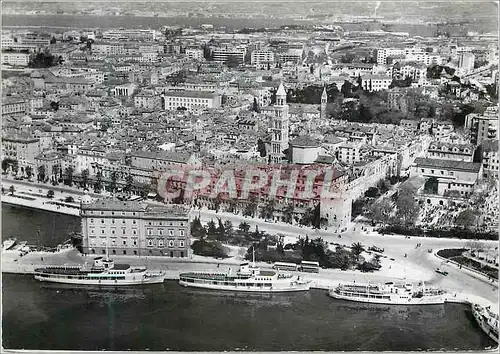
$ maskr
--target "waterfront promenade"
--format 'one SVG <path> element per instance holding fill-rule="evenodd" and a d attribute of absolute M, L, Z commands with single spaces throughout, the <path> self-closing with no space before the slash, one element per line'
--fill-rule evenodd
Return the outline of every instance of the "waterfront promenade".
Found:
<path fill-rule="evenodd" d="M 436 250 L 444 248 L 458 248 L 465 247 L 467 240 L 420 237 L 408 237 L 396 235 L 384 236 L 370 230 L 362 231 L 361 225 L 353 224 L 349 230 L 341 234 L 328 230 L 319 230 L 282 223 L 270 223 L 261 219 L 246 217 L 229 213 L 206 210 L 194 210 L 191 216 L 200 216 L 203 223 L 218 218 L 231 221 L 236 228 L 241 221 L 247 222 L 252 229 L 256 227 L 271 234 L 283 234 L 289 242 L 294 242 L 299 236 L 322 237 L 325 241 L 348 246 L 355 242 L 360 242 L 367 247 L 373 245 L 384 248 L 387 258 L 382 258 L 382 270 L 376 273 L 346 272 L 335 270 L 323 270 L 315 281 L 324 287 L 333 286 L 335 282 L 346 281 L 384 281 L 390 278 L 424 281 L 428 284 L 458 292 L 466 290 L 475 296 L 485 297 L 494 303 L 498 302 L 497 291 L 499 283 L 490 281 L 479 274 L 458 268 L 435 256 Z M 77 216 L 79 215 L 78 203 L 68 203 L 73 207 L 66 207 L 47 204 L 50 200 L 44 196 L 50 189 L 54 190 L 53 186 L 25 182 L 4 180 L 3 185 L 7 191 L 10 185 L 14 185 L 16 190 L 14 194 L 23 196 L 28 193 L 41 195 L 37 197 L 30 195 L 35 200 L 27 200 L 10 196 L 8 192 L 2 196 L 2 202 Z M 172 259 L 147 257 L 150 267 L 156 266 L 160 269 L 167 267 L 173 278 L 182 270 L 205 270 L 212 264 L 220 263 L 236 265 L 239 261 L 233 258 L 222 261 L 213 260 L 207 257 L 194 256 L 190 259 L 172 261 Z M 79 264 L 84 260 L 73 255 L 63 259 L 48 257 L 41 263 L 28 254 L 22 259 L 15 260 L 4 254 L 3 271 L 28 273 L 37 265 L 48 265 L 49 259 L 56 264 L 72 263 Z M 58 188 L 52 201 L 64 199 L 70 195 L 77 201 L 85 192 L 72 188 Z M 136 258 L 132 256 L 112 256 L 119 262 L 144 265 L 145 258 Z M 484 241 L 485 247 L 493 248 L 499 245 L 496 241 Z M 434 271 L 438 268 L 447 271 L 449 276 L 441 276 Z M 332 282 L 325 280 L 330 273 Z M 103 195 L 90 194 L 94 197 L 103 197 Z M 421 247 L 415 248 L 416 243 L 422 243 Z M 429 253 L 429 248 L 434 251 Z"/>

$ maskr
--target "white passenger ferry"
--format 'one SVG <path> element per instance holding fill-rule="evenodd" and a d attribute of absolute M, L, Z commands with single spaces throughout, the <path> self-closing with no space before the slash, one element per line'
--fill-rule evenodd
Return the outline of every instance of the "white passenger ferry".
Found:
<path fill-rule="evenodd" d="M 423 286 L 416 287 L 412 284 L 408 283 L 402 284 L 396 284 L 393 282 L 387 282 L 383 285 L 377 284 L 360 284 L 354 283 L 346 284 L 342 284 L 329 291 L 329 295 L 333 298 L 360 302 L 381 304 L 404 305 L 419 305 L 444 304 L 446 296 L 446 292 L 439 289 L 427 288 Z"/>
<path fill-rule="evenodd" d="M 299 276 L 295 276 L 291 274 L 281 274 L 272 270 L 261 270 L 244 262 L 234 276 L 231 272 L 225 273 L 184 273 L 180 274 L 179 285 L 217 290 L 231 290 L 245 292 L 284 292 L 305 291 L 309 290 L 310 282 L 305 280 L 301 280 Z"/>
<path fill-rule="evenodd" d="M 291 274 L 283 274 L 273 270 L 261 270 L 255 266 L 254 260 L 251 265 L 248 263 L 242 263 L 235 275 L 231 275 L 231 270 L 227 273 L 197 273 L 193 272 L 180 274 L 179 284 L 188 287 L 193 287 L 217 290 L 230 290 L 244 292 L 288 292 L 305 291 L 309 290 L 310 282 Z"/>
<path fill-rule="evenodd" d="M 489 307 L 483 307 L 477 304 L 472 304 L 472 312 L 474 317 L 484 332 L 491 338 L 498 343 L 499 339 L 499 334 L 498 336 L 499 328 L 499 315 L 492 312 Z"/>
<path fill-rule="evenodd" d="M 98 257 L 94 259 L 94 263 L 91 267 L 83 266 L 52 266 L 35 269 L 34 276 L 36 280 L 47 282 L 61 283 L 79 285 L 118 286 L 124 286 L 148 284 L 163 283 L 166 275 L 161 271 L 157 272 L 147 271 L 146 267 L 139 267 L 133 268 L 127 264 L 114 264 L 114 260 L 102 257 Z"/>

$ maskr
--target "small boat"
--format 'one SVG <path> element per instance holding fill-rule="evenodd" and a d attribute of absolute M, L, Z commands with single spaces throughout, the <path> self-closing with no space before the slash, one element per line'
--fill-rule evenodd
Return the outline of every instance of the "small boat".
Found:
<path fill-rule="evenodd" d="M 35 269 L 34 274 L 34 278 L 39 281 L 48 282 L 81 285 L 112 286 L 125 286 L 163 283 L 165 279 L 165 274 L 161 271 L 154 272 L 146 270 L 146 267 L 137 267 L 133 268 L 127 264 L 114 264 L 114 261 L 106 257 L 95 257 L 94 264 L 90 267 L 84 266 L 51 266 Z"/>
<path fill-rule="evenodd" d="M 415 287 L 412 283 L 398 284 L 391 282 L 387 282 L 383 285 L 377 284 L 360 284 L 356 283 L 342 284 L 329 291 L 329 296 L 338 299 L 360 302 L 382 304 L 405 305 L 419 305 L 444 304 L 446 292 L 440 289 L 428 288 L 424 285 Z"/>
<path fill-rule="evenodd" d="M 498 343 L 499 339 L 498 333 L 499 331 L 499 315 L 492 312 L 489 306 L 487 307 L 483 307 L 477 304 L 472 304 L 472 312 L 474 317 L 476 321 L 484 332 L 493 340 Z"/>
<path fill-rule="evenodd" d="M 15 245 L 8 250 L 16 251 L 20 251 L 24 248 L 26 247 L 27 243 L 27 241 L 23 241 L 16 243 L 16 245 Z"/>
<path fill-rule="evenodd" d="M 10 238 L 6 240 L 4 240 L 2 246 L 2 250 L 5 251 L 10 249 L 16 245 L 17 241 L 17 239 L 15 238 Z"/>
<path fill-rule="evenodd" d="M 193 287 L 216 290 L 228 290 L 242 292 L 255 292 L 266 293 L 307 291 L 310 287 L 310 281 L 301 280 L 300 276 L 278 272 L 273 270 L 261 270 L 255 266 L 254 258 L 252 264 L 246 263 L 242 263 L 235 275 L 232 275 L 230 270 L 226 273 L 197 273 L 193 272 L 180 274 L 179 284 L 186 287 Z"/>

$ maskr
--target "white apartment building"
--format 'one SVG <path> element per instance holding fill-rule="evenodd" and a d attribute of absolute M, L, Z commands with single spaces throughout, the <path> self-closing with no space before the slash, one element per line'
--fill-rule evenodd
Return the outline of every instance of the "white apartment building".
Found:
<path fill-rule="evenodd" d="M 353 164 L 361 161 L 368 155 L 369 151 L 367 145 L 360 143 L 355 143 L 347 142 L 340 145 L 337 150 L 337 159 L 342 162 L 348 164 Z"/>
<path fill-rule="evenodd" d="M 33 167 L 35 162 L 35 157 L 40 154 L 40 139 L 29 136 L 25 134 L 17 134 L 13 135 L 4 135 L 2 138 L 2 147 L 1 151 L 2 159 L 9 158 L 17 160 L 21 171 L 26 167 L 29 166 Z"/>
<path fill-rule="evenodd" d="M 379 65 L 383 65 L 387 64 L 387 57 L 394 56 L 405 55 L 405 49 L 395 48 L 382 48 L 377 50 L 377 64 Z"/>
<path fill-rule="evenodd" d="M 252 65 L 256 65 L 257 67 L 261 67 L 262 65 L 267 66 L 267 64 L 271 64 L 274 63 L 274 52 L 273 52 L 269 50 L 256 50 L 251 53 L 251 63 Z"/>
<path fill-rule="evenodd" d="M 91 147 L 81 146 L 76 153 L 75 162 L 74 160 L 75 173 L 80 173 L 84 170 L 88 170 L 90 176 L 95 175 L 99 169 L 99 167 L 107 163 L 106 152 L 104 148 L 96 147 Z"/>
<path fill-rule="evenodd" d="M 2 52 L 1 56 L 2 58 L 2 64 L 10 65 L 15 66 L 21 66 L 26 67 L 29 63 L 30 57 L 30 53 L 12 52 Z"/>
<path fill-rule="evenodd" d="M 466 53 L 468 52 L 460 54 L 459 59 L 459 69 L 464 72 L 468 72 L 474 69 L 475 54 L 471 53 Z"/>
<path fill-rule="evenodd" d="M 388 89 L 393 80 L 392 77 L 383 75 L 363 75 L 365 76 L 361 76 L 363 89 L 370 92 L 384 90 Z"/>
<path fill-rule="evenodd" d="M 125 54 L 125 50 L 124 45 L 119 43 L 105 42 L 96 42 L 92 44 L 92 53 L 96 54 L 111 55 L 120 55 Z"/>
<path fill-rule="evenodd" d="M 246 53 L 246 48 L 244 47 L 238 47 L 236 48 L 215 48 L 212 52 L 213 60 L 217 62 L 225 62 L 229 59 L 227 58 L 233 57 L 237 59 L 239 63 L 243 63 Z"/>
<path fill-rule="evenodd" d="M 132 96 L 135 91 L 137 87 L 135 84 L 129 83 L 130 84 L 119 85 L 115 86 L 114 91 L 114 95 L 117 96 Z"/>
<path fill-rule="evenodd" d="M 426 79 L 427 69 L 425 65 L 421 63 L 397 63 L 393 66 L 392 75 L 394 79 L 403 80 L 409 77 L 416 82 L 422 81 Z"/>
<path fill-rule="evenodd" d="M 219 108 L 221 104 L 221 96 L 214 93 L 195 91 L 167 91 L 162 96 L 165 110 L 175 110 L 183 108 L 190 112 L 200 112 L 206 109 L 215 108 Z"/>
<path fill-rule="evenodd" d="M 203 50 L 199 48 L 186 48 L 185 55 L 186 53 L 187 58 L 197 60 L 201 60 L 204 58 L 203 54 Z"/>

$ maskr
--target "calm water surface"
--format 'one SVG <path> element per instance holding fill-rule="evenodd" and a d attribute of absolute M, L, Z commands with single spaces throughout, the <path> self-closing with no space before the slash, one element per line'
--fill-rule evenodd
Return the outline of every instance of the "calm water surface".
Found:
<path fill-rule="evenodd" d="M 190 17 L 171 17 L 167 18 L 132 16 L 103 16 L 81 15 L 4 15 L 2 18 L 3 26 L 14 26 L 18 27 L 29 26 L 37 26 L 49 28 L 60 27 L 83 28 L 149 28 L 158 29 L 165 25 L 190 26 L 199 26 L 203 24 L 211 24 L 217 27 L 223 26 L 229 29 L 254 28 L 274 28 L 286 25 L 306 25 L 315 24 L 314 20 L 285 19 L 281 18 L 266 19 L 258 18 L 224 18 L 214 17 L 210 18 Z M 412 35 L 427 36 L 435 36 L 438 28 L 444 29 L 452 35 L 464 35 L 469 31 L 497 31 L 497 19 L 493 16 L 492 18 L 484 18 L 478 23 L 469 23 L 458 26 L 442 26 L 423 24 L 391 24 L 385 29 L 395 32 L 408 32 Z M 378 22 L 364 23 L 342 23 L 341 26 L 346 30 L 351 31 L 382 30 L 382 23 Z"/>
<path fill-rule="evenodd" d="M 183 288 L 173 281 L 144 288 L 109 291 L 88 288 L 75 290 L 59 285 L 49 285 L 36 282 L 28 275 L 3 275 L 3 343 L 6 348 L 78 350 L 186 350 L 190 351 L 213 350 L 387 350 L 482 349 L 493 344 L 470 319 L 470 312 L 467 306 L 454 304 L 412 307 L 359 304 L 335 300 L 328 297 L 325 291 L 314 290 L 307 293 L 262 295 L 253 295 Z"/>
<path fill-rule="evenodd" d="M 20 349 L 87 350 L 184 350 L 188 351 L 219 350 L 392 350 L 445 349 L 478 350 L 495 345 L 477 326 L 473 320 L 468 306 L 455 304 L 408 307 L 350 303 L 329 298 L 325 291 L 314 290 L 306 293 L 288 294 L 243 294 L 183 288 L 173 281 L 147 287 L 104 291 L 91 288 L 72 289 L 62 285 L 53 285 L 36 282 L 31 276 L 4 274 L 2 279 L 3 323 L 3 344 L 5 348 Z M 43 245 L 53 246 L 67 239 L 68 230 L 78 231 L 80 226 L 79 218 L 8 206 L 4 204 L 2 210 L 2 237 L 14 236 L 36 244 L 36 232 L 39 227 Z"/>
<path fill-rule="evenodd" d="M 2 203 L 2 239 L 6 239 L 10 237 L 15 237 L 19 240 L 28 242 L 28 244 L 36 245 L 38 242 L 42 246 L 54 247 L 68 239 L 71 232 L 81 232 L 81 222 L 79 217 L 72 216 L 15 206 Z"/>

